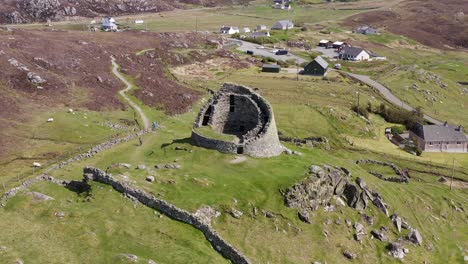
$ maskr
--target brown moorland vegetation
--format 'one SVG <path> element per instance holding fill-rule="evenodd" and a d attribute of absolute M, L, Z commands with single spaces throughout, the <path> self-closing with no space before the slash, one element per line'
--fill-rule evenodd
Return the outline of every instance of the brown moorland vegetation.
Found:
<path fill-rule="evenodd" d="M 160 108 L 168 114 L 175 114 L 187 111 L 199 96 L 199 92 L 184 86 L 167 74 L 169 66 L 205 60 L 215 56 L 226 56 L 238 67 L 245 66 L 241 61 L 236 62 L 236 56 L 217 49 L 220 41 L 219 37 L 190 33 L 163 33 L 133 32 L 112 33 L 88 32 L 74 32 L 51 30 L 14 30 L 0 29 L 0 114 L 1 118 L 0 130 L 4 132 L 8 129 L 14 128 L 18 123 L 26 122 L 36 115 L 49 111 L 55 107 L 81 108 L 98 111 L 103 111 L 127 108 L 118 96 L 118 92 L 124 86 L 111 72 L 111 55 L 115 57 L 123 72 L 131 76 L 139 87 L 134 94 L 146 104 Z M 2 152 L 16 144 L 9 135 L 2 134 L 0 141 Z M 45 83 L 33 84 L 27 74 L 35 73 L 43 79 Z M 147 49 L 152 50 L 137 55 L 137 52 Z"/>
<path fill-rule="evenodd" d="M 373 11 L 360 14 L 347 18 L 342 24 L 353 28 L 360 25 L 371 25 L 384 28 L 393 33 L 402 35 L 416 40 L 425 45 L 441 49 L 448 49 L 461 48 L 468 49 L 468 5 L 466 0 L 446 0 L 442 1 L 434 0 L 413 0 L 409 1 L 405 1 L 388 11 Z"/>

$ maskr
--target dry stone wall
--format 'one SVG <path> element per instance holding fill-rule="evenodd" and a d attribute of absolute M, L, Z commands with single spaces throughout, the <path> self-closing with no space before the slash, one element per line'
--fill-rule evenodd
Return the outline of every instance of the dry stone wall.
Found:
<path fill-rule="evenodd" d="M 60 163 L 52 166 L 44 171 L 44 173 L 34 178 L 28 180 L 24 182 L 19 186 L 11 189 L 5 192 L 0 199 L 0 206 L 4 207 L 7 201 L 21 191 L 40 181 L 49 181 L 53 179 L 53 178 L 47 174 L 70 164 L 81 160 L 87 158 L 93 157 L 93 156 L 118 144 L 123 143 L 144 135 L 150 131 L 148 130 L 142 130 L 135 133 L 131 134 L 125 137 L 110 140 L 91 148 L 86 152 L 78 155 Z M 66 183 L 62 181 L 63 185 Z"/>
<path fill-rule="evenodd" d="M 212 244 L 213 248 L 223 256 L 228 259 L 233 263 L 239 264 L 250 263 L 248 258 L 223 239 L 216 231 L 206 224 L 203 221 L 187 211 L 181 209 L 165 201 L 148 194 L 141 190 L 131 187 L 125 183 L 117 181 L 109 174 L 107 174 L 103 171 L 96 168 L 86 167 L 84 170 L 85 179 L 92 180 L 112 186 L 116 190 L 126 195 L 129 195 L 136 198 L 139 202 L 164 214 L 171 218 L 191 225 L 202 232 L 208 241 Z"/>

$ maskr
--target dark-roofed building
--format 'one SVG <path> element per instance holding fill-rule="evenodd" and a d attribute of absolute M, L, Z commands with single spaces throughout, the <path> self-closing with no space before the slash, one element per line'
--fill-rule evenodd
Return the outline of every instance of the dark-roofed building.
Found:
<path fill-rule="evenodd" d="M 341 50 L 339 54 L 339 58 L 345 60 L 351 60 L 358 61 L 369 60 L 370 58 L 370 54 L 365 50 L 361 48 L 348 46 L 344 46 Z"/>
<path fill-rule="evenodd" d="M 256 31 L 252 33 L 251 33 L 250 37 L 253 38 L 269 37 L 270 37 L 270 32 L 268 31 Z"/>
<path fill-rule="evenodd" d="M 275 64 L 263 64 L 262 68 L 262 72 L 279 73 L 281 69 L 281 67 L 279 65 Z"/>
<path fill-rule="evenodd" d="M 421 150 L 428 152 L 468 152 L 468 140 L 466 135 L 464 134 L 462 126 L 451 126 L 446 123 L 443 125 L 418 125 L 414 128 L 409 131 L 410 138 L 414 141 Z"/>
<path fill-rule="evenodd" d="M 318 56 L 311 62 L 304 67 L 304 69 L 303 74 L 308 75 L 314 75 L 323 76 L 327 73 L 328 67 L 328 63 L 320 56 Z"/>
<path fill-rule="evenodd" d="M 355 33 L 368 35 L 377 34 L 378 32 L 378 30 L 370 26 L 366 26 L 368 25 L 364 26 L 361 26 L 357 28 L 356 27 Z"/>
<path fill-rule="evenodd" d="M 273 30 L 286 30 L 294 28 L 294 23 L 292 21 L 288 20 L 280 20 L 282 21 L 277 21 L 272 27 Z"/>

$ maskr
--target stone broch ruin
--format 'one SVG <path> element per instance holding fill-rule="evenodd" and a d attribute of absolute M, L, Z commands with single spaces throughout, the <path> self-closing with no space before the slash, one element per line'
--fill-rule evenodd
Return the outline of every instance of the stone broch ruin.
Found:
<path fill-rule="evenodd" d="M 201 147 L 217 150 L 224 153 L 246 154 L 255 157 L 271 157 L 280 155 L 284 150 L 279 139 L 273 112 L 271 105 L 262 97 L 250 88 L 233 84 L 226 83 L 208 102 L 200 111 L 194 125 L 192 132 L 192 139 L 194 144 Z M 235 137 L 232 141 L 216 139 L 203 134 L 197 129 L 207 126 L 221 134 L 232 135 Z"/>

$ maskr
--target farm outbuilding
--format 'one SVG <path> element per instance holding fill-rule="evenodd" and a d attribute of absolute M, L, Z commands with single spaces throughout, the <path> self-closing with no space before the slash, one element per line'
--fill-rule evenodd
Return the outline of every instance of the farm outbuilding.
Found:
<path fill-rule="evenodd" d="M 278 65 L 274 64 L 263 64 L 262 68 L 262 72 L 279 73 L 281 69 L 282 68 Z"/>
<path fill-rule="evenodd" d="M 320 56 L 319 56 L 314 59 L 314 60 L 304 67 L 303 75 L 311 75 L 322 76 L 326 75 L 328 68 L 328 63 Z"/>

